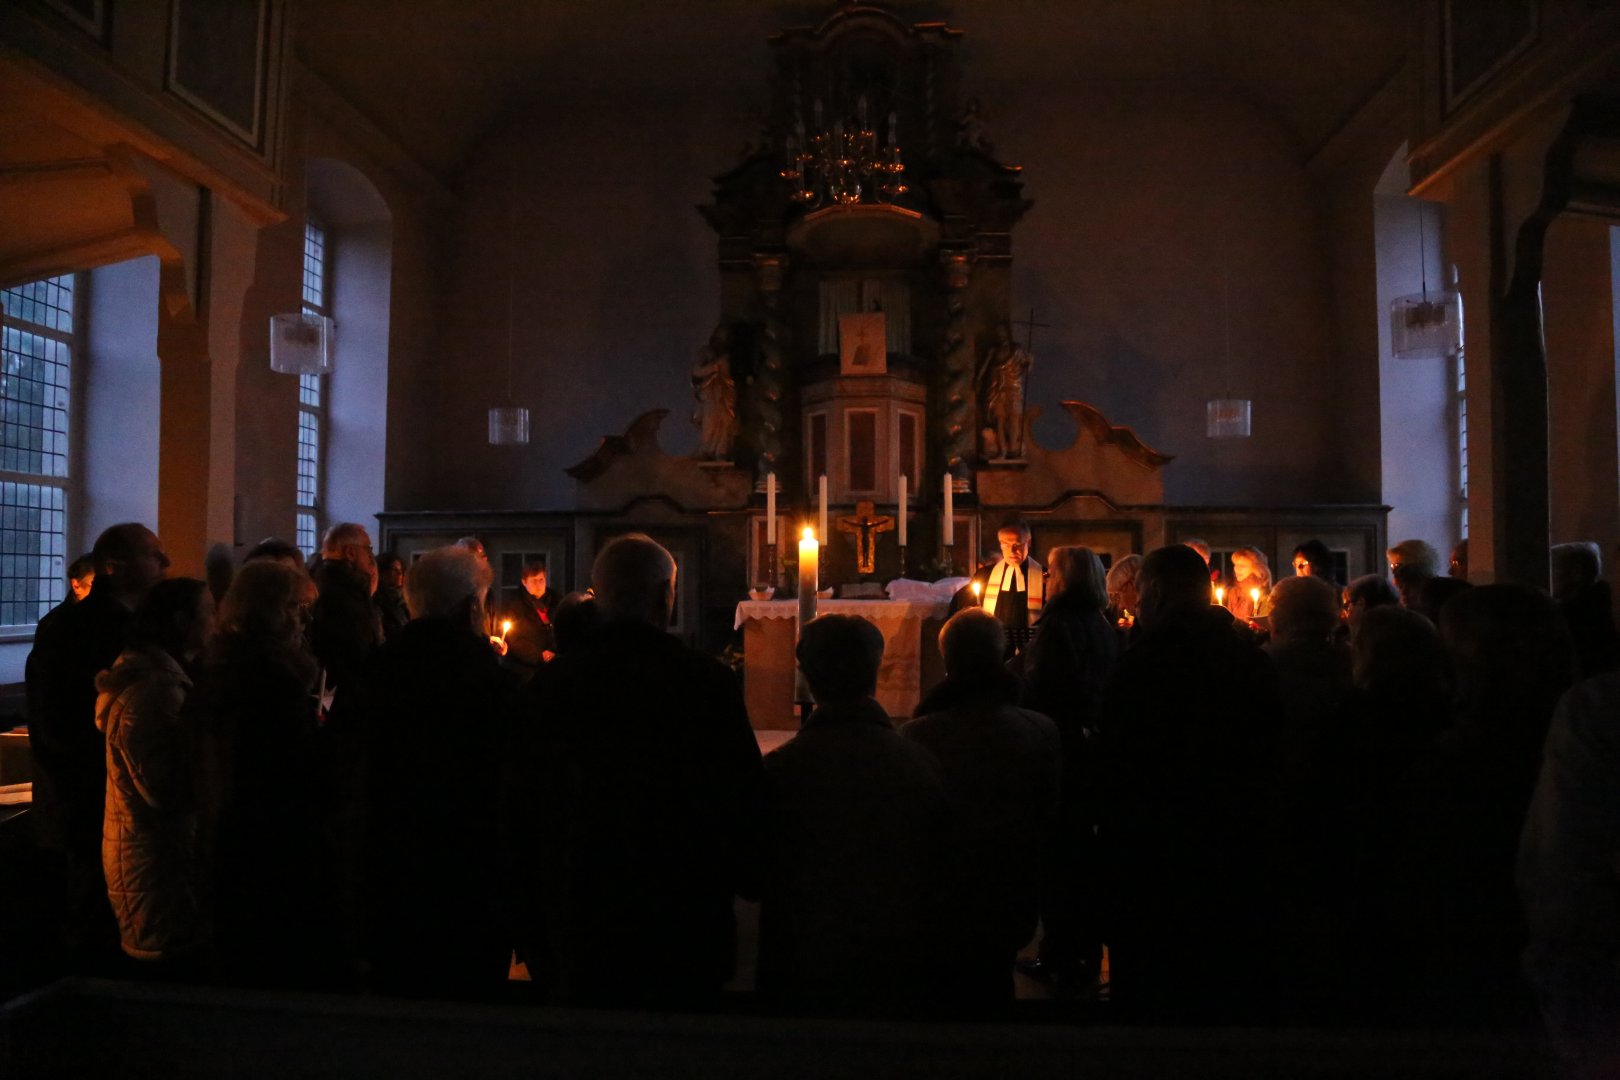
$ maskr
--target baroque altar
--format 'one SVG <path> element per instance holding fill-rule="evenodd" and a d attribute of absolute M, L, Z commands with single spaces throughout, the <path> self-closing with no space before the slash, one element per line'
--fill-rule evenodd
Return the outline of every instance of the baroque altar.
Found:
<path fill-rule="evenodd" d="M 475 531 L 495 561 L 498 589 L 518 588 L 505 567 L 540 552 L 560 587 L 584 588 L 596 550 L 615 534 L 644 531 L 673 551 L 679 567 L 674 632 L 715 653 L 736 639 L 740 599 L 756 586 L 792 590 L 791 554 L 803 526 L 819 530 L 821 583 L 844 595 L 878 595 L 894 577 L 939 578 L 995 557 L 995 529 L 1011 515 L 1030 523 L 1037 558 L 1058 544 L 1087 544 L 1107 561 L 1198 535 L 1220 548 L 1257 545 L 1278 564 L 1294 542 L 1317 535 L 1347 552 L 1350 573 L 1375 569 L 1384 546 L 1382 507 L 1166 507 L 1163 472 L 1172 460 L 1083 400 L 1088 373 L 1079 367 L 1060 373 L 1057 409 L 1073 434 L 1051 447 L 1030 437 L 1039 406 L 1028 399 L 1029 378 L 1042 361 L 1011 290 L 1016 228 L 1033 209 L 1022 168 L 998 157 L 991 131 L 994 104 L 973 94 L 959 51 L 964 32 L 941 22 L 909 22 L 874 4 L 844 0 L 818 25 L 785 29 L 769 38 L 770 79 L 761 89 L 762 126 L 738 160 L 713 178 L 711 199 L 697 209 L 716 237 L 715 325 L 705 340 L 672 347 L 669 363 L 691 379 L 688 402 L 645 402 L 566 470 L 575 483 L 574 506 L 556 510 L 381 514 L 384 545 L 406 554 Z M 693 424 L 697 450 L 673 455 L 660 446 L 660 432 L 674 422 Z M 931 638 L 920 650 L 919 668 L 935 654 Z M 758 618 L 763 634 L 785 625 Z"/>

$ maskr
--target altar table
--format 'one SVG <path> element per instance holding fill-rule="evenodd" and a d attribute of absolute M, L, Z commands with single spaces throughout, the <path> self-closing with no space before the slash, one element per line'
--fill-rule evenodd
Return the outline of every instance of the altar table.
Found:
<path fill-rule="evenodd" d="M 868 620 L 882 632 L 886 644 L 875 696 L 891 717 L 911 717 L 924 689 L 932 687 L 945 676 L 937 645 L 939 631 L 950 611 L 948 602 L 830 599 L 817 601 L 817 614 L 851 614 Z M 794 710 L 795 660 L 797 600 L 754 601 L 749 599 L 737 605 L 734 625 L 744 631 L 744 693 L 752 725 L 759 730 L 794 730 L 799 725 Z"/>

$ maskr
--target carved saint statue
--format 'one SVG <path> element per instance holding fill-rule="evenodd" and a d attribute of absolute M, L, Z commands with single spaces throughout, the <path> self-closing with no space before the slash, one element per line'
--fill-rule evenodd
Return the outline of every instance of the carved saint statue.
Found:
<path fill-rule="evenodd" d="M 698 404 L 692 420 L 700 429 L 701 441 L 697 457 L 708 460 L 723 460 L 729 458 L 738 429 L 736 382 L 731 372 L 729 331 L 723 324 L 716 328 L 707 346 L 701 350 L 691 373 L 691 379 Z"/>
<path fill-rule="evenodd" d="M 1033 361 L 1030 353 L 1014 340 L 1010 324 L 1004 321 L 997 327 L 995 344 L 988 350 L 981 365 L 979 378 L 983 393 L 984 455 L 986 459 L 1021 459 L 1023 455 L 1025 386 Z"/>
<path fill-rule="evenodd" d="M 895 526 L 894 518 L 888 515 L 874 516 L 874 502 L 870 500 L 858 500 L 855 515 L 838 518 L 837 525 L 838 530 L 854 535 L 856 547 L 858 573 L 866 576 L 875 572 L 875 547 L 877 534 L 893 530 Z"/>

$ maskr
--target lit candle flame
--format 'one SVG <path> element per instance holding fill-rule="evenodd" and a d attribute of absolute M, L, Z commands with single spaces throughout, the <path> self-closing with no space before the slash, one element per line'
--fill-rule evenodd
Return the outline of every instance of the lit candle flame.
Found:
<path fill-rule="evenodd" d="M 1224 603 L 1225 588 L 1217 586 L 1214 591 L 1216 605 L 1223 605 Z"/>
<path fill-rule="evenodd" d="M 502 621 L 501 626 L 502 631 L 500 641 L 504 644 L 510 631 L 513 626 L 512 620 L 508 619 Z"/>
<path fill-rule="evenodd" d="M 974 581 L 971 585 L 972 590 L 976 598 L 982 595 L 983 585 L 978 581 Z"/>
<path fill-rule="evenodd" d="M 1252 607 L 1252 613 L 1257 615 L 1262 591 L 1258 588 L 1251 588 L 1249 591 Z"/>
<path fill-rule="evenodd" d="M 807 541 L 811 541 L 815 540 L 815 533 L 813 527 L 806 526 L 803 531 L 802 540 Z"/>

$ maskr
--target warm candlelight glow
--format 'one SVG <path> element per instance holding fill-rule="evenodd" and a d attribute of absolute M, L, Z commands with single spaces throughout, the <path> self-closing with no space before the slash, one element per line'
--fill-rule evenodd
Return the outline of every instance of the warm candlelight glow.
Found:
<path fill-rule="evenodd" d="M 504 643 L 509 633 L 513 626 L 512 620 L 502 620 L 501 627 L 502 631 L 500 640 Z"/>
<path fill-rule="evenodd" d="M 982 583 L 978 581 L 973 581 L 971 584 L 972 591 L 976 599 L 981 596 L 983 589 Z"/>
<path fill-rule="evenodd" d="M 1262 591 L 1258 588 L 1250 588 L 1249 593 L 1251 601 L 1251 615 L 1258 615 L 1258 610 Z"/>
<path fill-rule="evenodd" d="M 1225 591 L 1224 587 L 1217 586 L 1214 590 L 1215 605 L 1223 605 L 1224 601 Z"/>
<path fill-rule="evenodd" d="M 814 541 L 815 535 L 813 528 L 806 526 L 803 530 L 802 541 L 807 542 Z"/>

